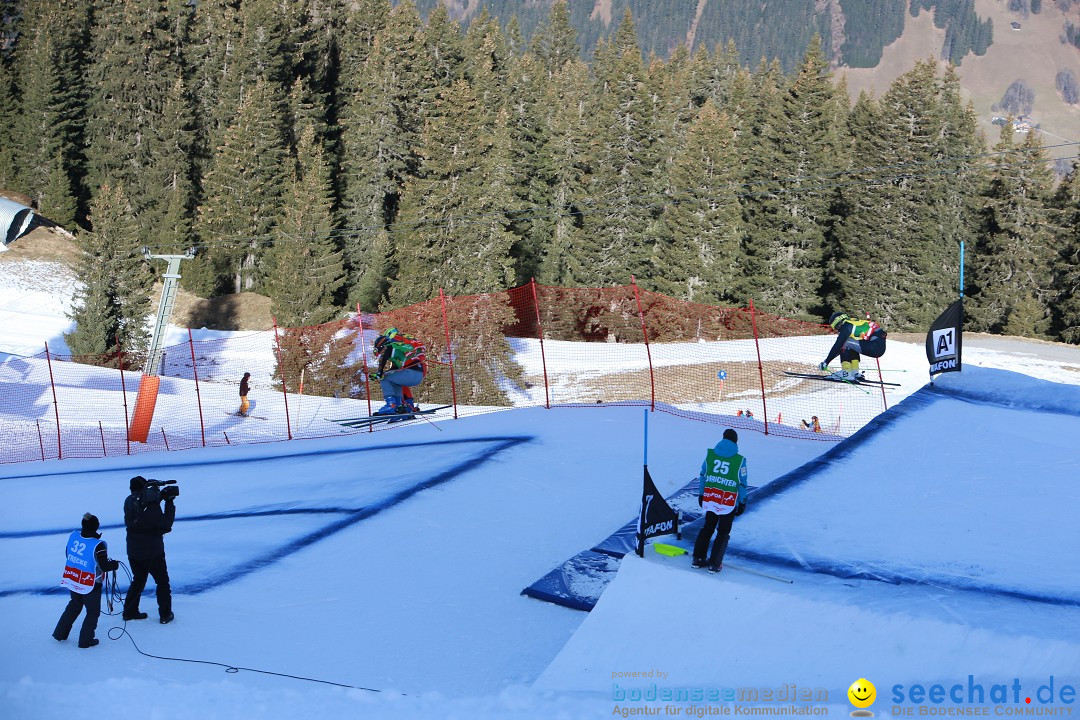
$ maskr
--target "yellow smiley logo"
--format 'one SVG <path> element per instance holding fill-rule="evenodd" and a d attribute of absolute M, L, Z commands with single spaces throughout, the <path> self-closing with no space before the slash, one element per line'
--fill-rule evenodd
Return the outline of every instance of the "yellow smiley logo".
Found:
<path fill-rule="evenodd" d="M 866 708 L 873 704 L 876 698 L 876 689 L 874 685 L 864 678 L 860 678 L 849 687 L 848 692 L 848 697 L 851 704 L 858 708 Z"/>

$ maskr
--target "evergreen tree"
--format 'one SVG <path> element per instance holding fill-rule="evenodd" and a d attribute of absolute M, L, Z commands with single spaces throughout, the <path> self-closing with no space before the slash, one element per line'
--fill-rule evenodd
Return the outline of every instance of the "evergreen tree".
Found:
<path fill-rule="evenodd" d="M 81 214 L 78 210 L 85 161 L 82 151 L 85 122 L 83 79 L 84 50 L 89 31 L 89 8 L 85 0 L 59 4 L 48 0 L 26 0 L 22 22 L 24 33 L 16 46 L 18 89 L 21 105 L 13 146 L 17 189 L 33 199 L 39 213 L 60 225 L 72 228 Z"/>
<path fill-rule="evenodd" d="M 192 24 L 190 50 L 187 54 L 192 74 L 192 95 L 197 101 L 196 117 L 198 124 L 196 158 L 196 174 L 199 178 L 208 171 L 214 152 L 220 147 L 226 129 L 232 121 L 240 101 L 236 95 L 228 91 L 228 81 L 235 74 L 243 31 L 243 20 L 241 12 L 241 0 L 199 0 L 195 6 L 195 16 Z"/>
<path fill-rule="evenodd" d="M 937 78 L 936 62 L 929 59 L 895 81 L 879 103 L 862 98 L 852 113 L 854 168 L 843 180 L 843 220 L 835 227 L 836 245 L 830 265 L 834 306 L 849 311 L 868 312 L 890 329 L 924 329 L 933 321 L 943 301 L 956 295 L 958 241 L 965 237 L 977 172 L 972 151 L 977 145 L 973 125 L 948 80 Z"/>
<path fill-rule="evenodd" d="M 1012 123 L 1007 123 L 1002 129 L 1000 141 L 994 148 L 997 155 L 988 185 L 983 193 L 984 205 L 980 234 L 971 263 L 969 301 L 966 307 L 972 329 L 1031 337 L 1047 335 L 1050 325 L 1050 304 L 1055 300 L 1051 276 L 1054 253 L 1053 220 L 1049 205 L 1053 176 L 1038 134 L 1030 131 L 1018 147 L 1014 142 Z"/>
<path fill-rule="evenodd" d="M 579 58 L 580 51 L 575 30 L 571 24 L 567 0 L 557 0 L 552 5 L 546 21 L 531 38 L 530 52 L 541 62 L 549 80 L 569 62 Z"/>
<path fill-rule="evenodd" d="M 511 227 L 516 239 L 512 253 L 515 265 L 515 286 L 525 284 L 538 275 L 544 248 L 550 241 L 558 212 L 553 206 L 552 190 L 557 170 L 551 154 L 550 131 L 546 118 L 551 109 L 544 106 L 544 95 L 551 82 L 541 63 L 530 52 L 515 61 L 508 80 L 509 131 L 511 135 L 510 185 L 514 196 L 514 205 L 510 207 Z"/>
<path fill-rule="evenodd" d="M 0 97 L 8 99 L 5 103 L 0 103 L 0 188 L 16 188 L 16 173 L 15 146 L 18 136 L 18 94 L 12 62 L 7 53 L 0 50 Z"/>
<path fill-rule="evenodd" d="M 755 155 L 747 162 L 754 177 L 768 180 L 756 192 L 752 187 L 747 203 L 751 242 L 748 247 L 750 273 L 757 281 L 747 289 L 757 306 L 779 315 L 808 319 L 820 316 L 825 237 L 833 221 L 835 177 L 844 162 L 844 145 L 840 136 L 846 101 L 837 97 L 821 47 L 820 38 L 813 38 L 797 73 L 776 101 L 763 107 L 756 133 Z"/>
<path fill-rule="evenodd" d="M 87 129 L 88 184 L 93 189 L 108 181 L 124 187 L 141 233 L 147 236 L 169 203 L 163 187 L 152 179 L 152 165 L 161 158 L 155 135 L 170 132 L 163 128 L 165 105 L 173 96 L 175 83 L 181 76 L 183 65 L 177 49 L 185 43 L 191 8 L 187 0 L 131 0 L 127 2 L 95 0 L 91 53 L 93 60 L 88 69 L 91 91 Z"/>
<path fill-rule="evenodd" d="M 665 234 L 662 241 L 655 245 L 653 263 L 656 289 L 665 294 L 700 303 L 731 304 L 743 301 L 741 282 L 743 258 L 742 251 L 744 229 L 739 192 L 740 165 L 734 130 L 726 114 L 718 112 L 710 99 L 702 108 L 689 129 L 685 142 L 674 161 L 671 173 L 673 190 L 664 211 Z"/>
<path fill-rule="evenodd" d="M 1059 250 L 1054 269 L 1057 300 L 1054 305 L 1056 318 L 1055 326 L 1058 335 L 1067 342 L 1080 344 L 1080 162 L 1074 161 L 1071 171 L 1059 187 L 1054 199 L 1053 206 L 1057 212 L 1056 223 L 1059 239 Z"/>
<path fill-rule="evenodd" d="M 261 279 L 259 266 L 268 236 L 281 220 L 283 195 L 288 181 L 289 157 L 277 99 L 279 94 L 266 80 L 260 79 L 247 95 L 225 137 L 204 182 L 205 199 L 199 210 L 198 232 L 203 248 L 184 276 L 186 286 L 196 292 L 211 295 L 221 292 L 238 292 L 255 289 Z"/>
<path fill-rule="evenodd" d="M 125 354 L 138 356 L 146 353 L 149 336 L 147 326 L 154 276 L 139 252 L 140 242 L 130 205 L 122 188 L 106 185 L 101 188 L 92 205 L 90 220 L 94 230 L 79 233 L 78 242 L 82 254 L 77 271 L 82 284 L 76 292 L 74 308 L 69 317 L 76 322 L 75 330 L 65 335 L 65 339 L 74 356 L 87 356 L 84 360 L 104 364 L 114 358 L 118 342 Z"/>
<path fill-rule="evenodd" d="M 514 278 L 510 252 L 513 241 L 506 209 L 512 206 L 509 132 L 506 112 L 492 113 L 469 83 L 460 79 L 438 100 L 444 114 L 429 119 L 422 147 L 424 162 L 419 178 L 406 187 L 395 232 L 395 249 L 398 273 L 389 295 L 392 302 L 399 306 L 425 301 L 437 295 L 440 288 L 453 295 L 493 292 L 508 287 Z"/>
<path fill-rule="evenodd" d="M 390 11 L 384 28 L 377 30 L 362 71 L 349 78 L 348 91 L 342 93 L 341 132 L 342 159 L 340 178 L 342 203 L 341 220 L 347 231 L 343 235 L 344 259 L 348 273 L 347 287 L 350 300 L 369 310 L 375 309 L 386 297 L 392 273 L 392 249 L 388 230 L 396 219 L 401 194 L 406 182 L 419 171 L 420 159 L 417 150 L 421 144 L 423 88 L 431 83 L 420 17 L 410 0 L 405 0 Z"/>
<path fill-rule="evenodd" d="M 286 198 L 283 220 L 278 224 L 273 247 L 267 252 L 264 291 L 273 299 L 273 310 L 278 322 L 287 327 L 309 326 L 327 322 L 339 313 L 334 301 L 335 294 L 344 282 L 344 269 L 339 251 L 333 243 L 332 197 L 329 167 L 321 147 L 316 141 L 314 128 L 309 126 L 299 138 L 297 166 Z"/>
<path fill-rule="evenodd" d="M 542 103 L 548 110 L 544 122 L 547 132 L 542 153 L 550 168 L 547 215 L 543 218 L 548 238 L 540 248 L 538 281 L 552 285 L 582 285 L 591 281 L 592 271 L 584 258 L 579 258 L 575 250 L 584 242 L 584 213 L 593 211 L 587 193 L 588 176 L 592 169 L 589 160 L 589 134 L 592 120 L 588 86 L 588 67 L 580 60 L 566 62 L 553 76 L 552 81 L 545 90 Z M 545 232 L 544 228 L 536 227 L 537 233 Z"/>
<path fill-rule="evenodd" d="M 145 209 L 139 224 L 150 246 L 155 252 L 165 254 L 181 254 L 194 245 L 194 216 L 196 204 L 194 174 L 194 157 L 196 145 L 196 123 L 193 110 L 194 104 L 182 79 L 177 77 L 163 103 L 160 118 L 148 140 L 155 149 L 149 154 L 145 177 L 150 188 L 144 196 L 153 198 L 153 204 Z"/>
<path fill-rule="evenodd" d="M 633 38 L 633 18 L 627 13 L 610 49 L 599 49 L 594 88 L 595 105 L 589 131 L 592 140 L 589 194 L 594 205 L 585 212 L 582 242 L 568 250 L 579 267 L 588 268 L 590 285 L 608 285 L 628 283 L 632 274 L 647 279 L 657 227 L 655 223 L 662 208 L 658 192 L 661 188 L 658 129 L 655 124 L 647 77 L 640 50 Z"/>

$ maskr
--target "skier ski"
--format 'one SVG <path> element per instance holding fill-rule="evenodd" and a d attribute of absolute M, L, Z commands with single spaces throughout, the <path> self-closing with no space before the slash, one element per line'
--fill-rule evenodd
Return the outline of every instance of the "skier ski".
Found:
<path fill-rule="evenodd" d="M 377 370 L 370 377 L 379 382 L 384 396 L 385 405 L 375 412 L 374 415 L 407 414 L 418 410 L 410 389 L 423 381 L 426 373 L 426 351 L 422 342 L 404 335 L 398 330 L 392 327 L 383 332 L 375 341 L 374 348 L 378 358 Z"/>
<path fill-rule="evenodd" d="M 887 332 L 875 322 L 868 320 L 860 320 L 841 312 L 834 312 L 829 319 L 829 325 L 839 333 L 825 360 L 819 366 L 819 370 L 827 372 L 829 363 L 838 356 L 841 360 L 841 369 L 829 375 L 830 378 L 855 382 L 866 379 L 859 367 L 861 355 L 878 359 L 885 353 Z"/>
<path fill-rule="evenodd" d="M 722 440 L 708 451 L 699 475 L 700 487 L 698 503 L 706 511 L 705 522 L 695 541 L 692 566 L 698 568 L 708 565 L 709 571 L 714 573 L 721 570 L 734 518 L 744 512 L 746 506 L 747 484 L 747 466 L 745 458 L 738 453 L 738 435 L 734 429 L 729 428 L 724 431 Z M 708 547 L 715 531 L 716 537 L 712 542 L 711 555 Z"/>

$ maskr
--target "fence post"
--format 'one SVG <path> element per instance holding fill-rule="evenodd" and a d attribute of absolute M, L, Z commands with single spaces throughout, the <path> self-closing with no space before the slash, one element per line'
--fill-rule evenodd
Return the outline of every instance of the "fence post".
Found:
<path fill-rule="evenodd" d="M 368 411 L 368 415 L 372 416 L 372 408 L 368 367 L 366 363 L 366 352 L 365 337 L 361 307 L 357 301 L 357 317 L 360 334 L 360 342 L 362 369 L 364 377 L 364 385 Z M 369 433 L 373 432 L 373 427 L 374 423 L 368 423 L 368 429 Z"/>
<path fill-rule="evenodd" d="M 543 374 L 545 385 L 545 407 L 550 410 L 550 396 L 548 376 L 546 366 L 546 360 L 544 344 L 544 335 L 541 317 L 539 310 L 538 298 L 535 278 L 532 278 L 530 284 L 534 303 L 534 307 L 537 323 L 542 361 Z"/>
<path fill-rule="evenodd" d="M 642 328 L 649 366 L 651 391 L 651 410 L 655 412 L 655 380 L 647 329 L 639 292 L 635 277 L 631 274 L 631 279 Z"/>
<path fill-rule="evenodd" d="M 189 346 L 191 350 L 192 368 L 199 415 L 202 445 L 204 447 L 206 446 L 205 431 L 205 425 L 203 411 L 201 403 L 201 399 L 195 354 L 194 354 L 192 334 L 190 328 L 188 328 L 189 342 Z"/>
<path fill-rule="evenodd" d="M 50 375 L 50 383 L 53 397 L 54 411 L 57 427 L 57 441 L 58 459 L 62 459 L 62 447 L 60 425 L 58 410 L 58 403 L 52 366 L 50 353 L 47 342 L 45 342 L 45 352 Z"/>
<path fill-rule="evenodd" d="M 762 414 L 764 425 L 764 434 L 769 435 L 769 425 L 763 374 L 763 366 L 761 356 L 756 318 L 756 311 L 752 299 L 749 299 L 749 310 L 750 310 L 758 364 L 762 403 Z"/>
<path fill-rule="evenodd" d="M 454 418 L 458 419 L 458 410 L 456 392 L 456 382 L 454 369 L 453 354 L 447 315 L 445 294 L 441 286 L 439 292 L 445 332 L 447 349 L 449 360 L 450 373 L 452 396 L 452 402 L 454 409 Z"/>
<path fill-rule="evenodd" d="M 99 419 L 99 431 L 103 452 L 103 457 L 107 457 L 107 452 L 105 440 L 104 435 L 102 422 Z"/>
<path fill-rule="evenodd" d="M 36 421 L 39 441 L 39 445 L 41 456 L 42 461 L 46 460 L 45 459 L 43 443 L 43 438 L 41 428 L 41 422 L 39 418 Z"/>
<path fill-rule="evenodd" d="M 291 425 L 289 414 L 286 383 L 285 380 L 285 370 L 282 361 L 280 339 L 278 333 L 276 318 L 273 318 L 275 341 L 277 351 L 278 365 L 284 399 L 287 430 L 287 439 L 292 440 Z"/>
<path fill-rule="evenodd" d="M 128 429 L 130 426 L 129 409 L 126 399 L 126 385 L 124 377 L 124 364 L 122 347 L 117 337 L 117 352 L 122 391 L 122 399 L 124 408 L 125 418 L 124 435 L 126 443 L 126 454 L 130 456 L 130 436 Z"/>

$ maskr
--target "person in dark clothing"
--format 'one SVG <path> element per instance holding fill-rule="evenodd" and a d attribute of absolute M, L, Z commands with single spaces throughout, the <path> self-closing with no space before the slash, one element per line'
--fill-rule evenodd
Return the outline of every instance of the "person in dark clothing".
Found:
<path fill-rule="evenodd" d="M 747 468 L 745 458 L 738 453 L 737 434 L 734 429 L 729 428 L 724 431 L 722 440 L 713 448 L 708 451 L 699 475 L 700 487 L 698 503 L 706 512 L 705 522 L 695 541 L 692 567 L 707 567 L 714 573 L 721 570 L 734 518 L 744 512 L 746 504 L 747 486 Z M 716 534 L 710 555 L 709 546 L 714 533 Z"/>
<path fill-rule="evenodd" d="M 829 317 L 829 325 L 837 331 L 838 335 L 826 358 L 819 366 L 819 370 L 826 371 L 830 362 L 839 356 L 842 369 L 828 376 L 839 380 L 854 381 L 864 380 L 864 376 L 859 366 L 861 355 L 873 358 L 879 358 L 885 353 L 887 332 L 875 322 L 868 320 L 861 320 L 845 313 L 835 312 Z"/>
<path fill-rule="evenodd" d="M 241 403 L 238 415 L 243 416 L 247 415 L 250 404 L 248 398 L 250 372 L 245 372 L 240 383 L 239 390 L 239 396 L 241 400 Z"/>
<path fill-rule="evenodd" d="M 141 476 L 134 476 L 130 482 L 130 494 L 125 501 L 124 514 L 127 531 L 127 552 L 133 578 L 125 599 L 123 615 L 124 620 L 146 619 L 147 614 L 139 610 L 140 599 L 149 575 L 155 579 L 160 622 L 165 625 L 173 620 L 171 590 L 166 561 L 163 535 L 171 531 L 175 518 L 174 498 L 170 496 L 164 497 L 164 511 L 161 496 L 155 488 L 147 489 L 146 479 Z"/>
<path fill-rule="evenodd" d="M 81 530 L 73 531 L 68 538 L 66 549 L 66 563 L 61 585 L 70 589 L 70 598 L 52 634 L 57 641 L 66 640 L 80 612 L 85 609 L 86 613 L 79 635 L 79 648 L 88 648 L 100 644 L 95 634 L 100 614 L 103 585 L 106 572 L 117 570 L 119 562 L 108 557 L 107 544 L 100 538 L 98 517 L 86 512 L 83 517 Z"/>

